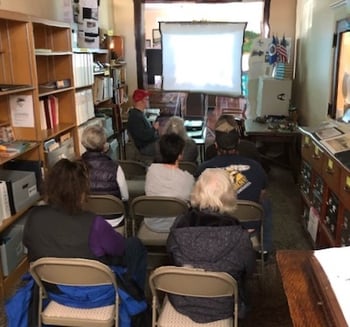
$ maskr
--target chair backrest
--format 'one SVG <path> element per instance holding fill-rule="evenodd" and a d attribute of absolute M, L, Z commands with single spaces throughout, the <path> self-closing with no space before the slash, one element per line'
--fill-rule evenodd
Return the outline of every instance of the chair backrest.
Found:
<path fill-rule="evenodd" d="M 85 204 L 84 202 L 84 209 L 91 211 L 99 215 L 105 216 L 107 217 L 113 215 L 125 215 L 125 208 L 124 204 L 122 200 L 112 195 L 104 194 L 106 195 L 89 195 Z"/>
<path fill-rule="evenodd" d="M 200 269 L 185 267 L 167 266 L 163 266 L 154 270 L 149 277 L 149 284 L 153 298 L 153 308 L 152 313 L 155 314 L 155 310 L 154 306 L 159 304 L 158 294 L 157 291 L 161 291 L 169 294 L 173 294 L 187 296 L 215 298 L 215 297 L 234 296 L 234 306 L 232 309 L 232 315 L 234 315 L 235 325 L 236 327 L 238 323 L 238 289 L 236 280 L 232 276 L 225 272 L 213 272 Z"/>
<path fill-rule="evenodd" d="M 159 217 L 173 217 L 185 212 L 188 210 L 188 205 L 186 201 L 174 197 L 160 196 L 150 196 L 145 195 L 134 198 L 131 203 L 130 208 L 132 214 L 134 215 L 152 217 L 152 216 Z"/>
<path fill-rule="evenodd" d="M 102 263 L 95 260 L 76 258 L 64 258 L 44 257 L 35 261 L 30 264 L 30 272 L 37 284 L 45 291 L 45 286 L 44 282 L 61 285 L 79 286 L 80 285 L 90 286 L 105 285 L 112 284 L 117 291 L 117 284 L 115 275 L 109 267 Z"/>
<path fill-rule="evenodd" d="M 257 221 L 262 221 L 264 215 L 264 211 L 263 206 L 253 201 L 243 200 L 237 200 L 237 207 L 234 213 L 234 215 L 240 222 Z"/>
<path fill-rule="evenodd" d="M 254 249 L 260 251 L 260 257 L 259 259 L 261 264 L 260 267 L 260 273 L 256 273 L 264 278 L 264 241 L 263 239 L 264 235 L 263 226 L 264 210 L 262 205 L 257 203 L 253 201 L 243 200 L 237 200 L 237 207 L 234 213 L 234 215 L 241 223 L 246 222 L 260 222 L 260 235 L 259 239 L 254 238 L 251 237 L 252 244 Z"/>
<path fill-rule="evenodd" d="M 142 163 L 138 161 L 132 160 L 119 160 L 118 163 L 122 168 L 126 179 L 138 179 L 145 178 L 146 172 L 146 166 Z"/>
<path fill-rule="evenodd" d="M 130 205 L 130 213 L 132 218 L 133 224 L 133 232 L 135 236 L 135 223 L 137 219 L 142 219 L 145 217 L 149 218 L 156 217 L 174 217 L 186 212 L 188 209 L 188 205 L 186 201 L 174 197 L 158 196 L 150 196 L 142 195 L 144 196 L 139 196 L 133 199 Z"/>
<path fill-rule="evenodd" d="M 156 289 L 168 293 L 179 295 L 201 297 L 216 297 L 233 296 L 237 295 L 237 282 L 232 276 L 224 272 L 213 272 L 195 268 L 171 266 L 163 266 L 154 270 L 151 274 L 149 280 L 151 290 L 153 295 Z"/>
<path fill-rule="evenodd" d="M 207 100 L 206 95 L 202 93 L 191 92 L 187 94 L 186 103 L 185 102 L 186 107 L 184 111 L 184 117 L 187 118 L 199 118 L 203 119 L 206 115 L 207 104 Z"/>
<path fill-rule="evenodd" d="M 190 173 L 190 174 L 194 175 L 194 174 L 197 169 L 197 164 L 193 163 L 195 162 L 185 161 L 180 161 L 179 164 L 179 168 Z"/>

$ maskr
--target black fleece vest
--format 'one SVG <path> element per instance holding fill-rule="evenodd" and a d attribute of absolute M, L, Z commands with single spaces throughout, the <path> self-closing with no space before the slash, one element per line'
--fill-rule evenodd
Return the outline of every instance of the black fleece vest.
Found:
<path fill-rule="evenodd" d="M 82 156 L 82 158 L 89 168 L 90 184 L 90 190 L 91 194 L 108 194 L 113 195 L 121 199 L 121 194 L 119 186 L 116 181 L 116 177 L 118 166 L 119 165 L 107 155 L 99 152 L 86 151 Z"/>

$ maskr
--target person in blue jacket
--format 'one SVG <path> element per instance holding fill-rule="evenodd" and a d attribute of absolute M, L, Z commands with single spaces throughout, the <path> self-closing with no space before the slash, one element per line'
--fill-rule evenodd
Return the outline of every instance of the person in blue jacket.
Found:
<path fill-rule="evenodd" d="M 50 170 L 45 182 L 45 205 L 35 206 L 30 211 L 24 228 L 23 243 L 27 248 L 29 263 L 42 257 L 81 258 L 97 260 L 111 266 L 113 270 L 121 274 L 128 273 L 142 291 L 145 286 L 147 263 L 147 251 L 139 239 L 134 237 L 126 238 L 120 234 L 102 217 L 83 209 L 83 205 L 90 188 L 88 168 L 81 160 L 60 159 Z M 79 307 L 96 307 L 110 304 L 111 299 L 114 299 L 114 294 L 105 290 L 103 285 L 86 290 L 84 294 L 61 286 L 50 288 L 50 296 L 63 304 Z"/>

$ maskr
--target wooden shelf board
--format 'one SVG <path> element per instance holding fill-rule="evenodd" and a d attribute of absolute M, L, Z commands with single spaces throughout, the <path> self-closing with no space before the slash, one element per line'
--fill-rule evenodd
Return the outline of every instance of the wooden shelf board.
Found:
<path fill-rule="evenodd" d="M 17 158 L 24 155 L 24 154 L 29 152 L 30 151 L 39 147 L 40 145 L 40 143 L 38 142 L 30 142 L 30 145 L 22 152 L 16 154 L 10 157 L 5 158 L 1 157 L 0 158 L 0 165 L 2 165 L 9 161 Z M 26 142 L 28 141 L 23 141 Z"/>
<path fill-rule="evenodd" d="M 74 128 L 76 124 L 72 123 L 62 123 L 51 129 L 42 130 L 42 139 L 45 140 L 52 138 L 53 138 L 58 135 L 67 131 Z"/>

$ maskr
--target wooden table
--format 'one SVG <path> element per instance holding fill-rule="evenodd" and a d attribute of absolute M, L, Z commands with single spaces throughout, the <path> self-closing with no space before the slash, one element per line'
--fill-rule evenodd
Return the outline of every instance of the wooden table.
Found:
<path fill-rule="evenodd" d="M 291 130 L 281 129 L 270 129 L 268 123 L 259 123 L 252 119 L 246 119 L 244 122 L 244 126 L 245 134 L 250 140 L 255 141 L 259 141 L 263 143 L 280 143 L 285 145 L 286 147 L 288 158 L 288 167 L 292 172 L 295 181 L 297 183 L 300 169 L 298 159 L 300 156 L 298 152 L 298 145 L 300 141 L 300 133 L 298 129 Z"/>
<path fill-rule="evenodd" d="M 276 258 L 278 266 L 280 271 L 284 289 L 288 302 L 290 314 L 294 327 L 336 327 L 331 321 L 330 317 L 327 316 L 325 312 L 327 311 L 312 279 L 310 261 L 313 251 L 295 250 L 282 250 L 277 251 Z"/>

